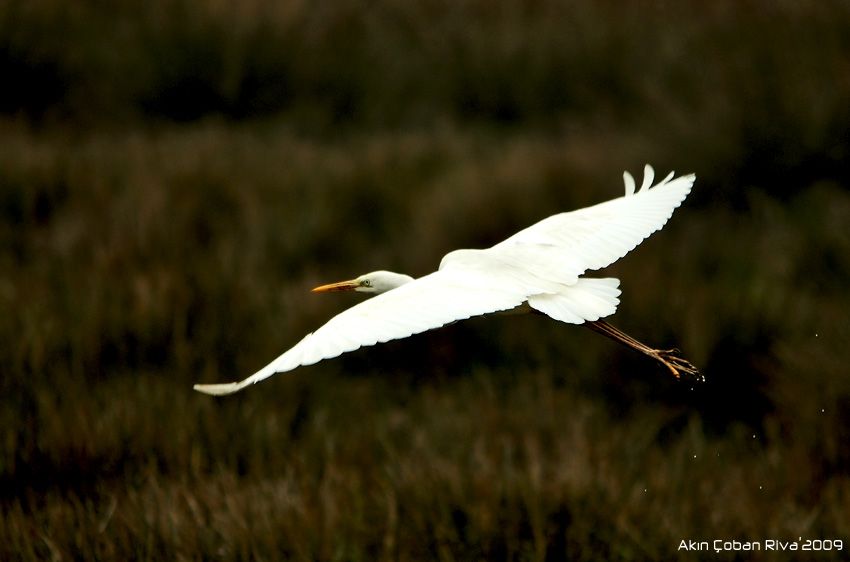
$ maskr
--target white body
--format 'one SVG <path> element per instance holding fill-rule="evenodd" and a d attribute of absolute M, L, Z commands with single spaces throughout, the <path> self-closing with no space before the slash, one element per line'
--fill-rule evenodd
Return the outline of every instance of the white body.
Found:
<path fill-rule="evenodd" d="M 690 175 L 672 179 L 673 173 L 651 188 L 655 172 L 646 165 L 642 187 L 636 193 L 634 180 L 628 172 L 624 173 L 626 192 L 624 196 L 580 210 L 553 215 L 519 232 L 491 248 L 480 250 L 455 250 L 444 257 L 437 271 L 417 279 L 389 272 L 375 272 L 345 283 L 359 291 L 381 293 L 342 312 L 256 373 L 240 382 L 194 386 L 196 390 L 215 395 L 232 393 L 275 374 L 318 362 L 358 348 L 405 337 L 474 316 L 512 309 L 525 304 L 559 321 L 575 324 L 598 320 L 614 313 L 619 303 L 619 280 L 580 277 L 587 271 L 605 267 L 619 259 L 664 225 L 691 190 L 695 177 Z"/>

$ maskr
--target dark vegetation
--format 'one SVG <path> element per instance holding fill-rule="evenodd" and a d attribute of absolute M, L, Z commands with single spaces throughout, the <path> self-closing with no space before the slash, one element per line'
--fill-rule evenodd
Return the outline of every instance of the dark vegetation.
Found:
<path fill-rule="evenodd" d="M 0 560 L 276 560 L 574 560 L 717 559 L 717 554 L 676 552 L 681 539 L 844 538 L 845 551 L 792 557 L 811 560 L 846 558 L 850 539 L 850 295 L 850 9 L 846 2 L 473 2 L 221 2 L 169 1 L 77 2 L 5 0 L 0 10 Z M 531 317 L 475 320 L 296 371 L 224 400 L 195 394 L 192 382 L 233 380 L 254 371 L 354 299 L 310 296 L 309 287 L 383 267 L 423 275 L 451 248 L 487 246 L 541 217 L 619 195 L 622 169 L 639 172 L 644 163 L 698 175 L 695 191 L 663 231 L 606 273 L 621 277 L 625 296 L 614 323 L 651 344 L 680 347 L 707 375 L 703 386 L 677 384 L 650 362 L 585 330 Z"/>

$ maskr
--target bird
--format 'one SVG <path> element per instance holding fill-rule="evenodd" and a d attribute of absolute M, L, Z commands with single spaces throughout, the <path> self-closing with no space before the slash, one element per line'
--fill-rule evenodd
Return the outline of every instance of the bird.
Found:
<path fill-rule="evenodd" d="M 277 374 L 312 364 L 364 347 L 407 337 L 473 317 L 494 313 L 534 312 L 568 324 L 583 325 L 657 361 L 676 378 L 689 377 L 701 380 L 700 372 L 675 349 L 658 350 L 640 342 L 602 319 L 615 313 L 621 293 L 619 279 L 584 276 L 589 272 L 604 268 L 626 255 L 646 238 L 663 227 L 690 192 L 696 177 L 692 174 L 675 177 L 672 171 L 654 186 L 655 172 L 647 163 L 639 190 L 631 173 L 624 172 L 625 195 L 582 209 L 552 215 L 486 249 L 459 249 L 444 255 L 436 271 L 418 278 L 381 269 L 350 280 L 315 287 L 313 293 L 351 291 L 373 295 L 338 314 L 254 374 L 238 382 L 194 385 L 194 390 L 211 395 L 229 395 Z"/>

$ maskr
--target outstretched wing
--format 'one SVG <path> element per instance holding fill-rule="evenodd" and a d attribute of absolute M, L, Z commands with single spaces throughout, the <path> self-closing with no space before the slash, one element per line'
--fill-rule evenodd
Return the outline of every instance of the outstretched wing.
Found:
<path fill-rule="evenodd" d="M 510 309 L 522 304 L 528 296 L 525 285 L 516 283 L 515 276 L 505 274 L 501 265 L 495 262 L 491 268 L 482 267 L 477 269 L 447 268 L 425 276 L 364 301 L 340 313 L 262 369 L 240 382 L 220 384 L 199 384 L 194 386 L 195 390 L 214 395 L 231 394 L 277 373 L 284 372 L 366 346 L 406 337 L 474 316 Z"/>
<path fill-rule="evenodd" d="M 653 187 L 654 170 L 648 164 L 644 170 L 644 178 L 640 190 L 635 193 L 635 181 L 627 171 L 623 173 L 626 191 L 624 196 L 583 209 L 553 215 L 517 233 L 489 249 L 509 261 L 523 263 L 536 274 L 550 280 L 571 284 L 585 271 L 603 268 L 621 258 L 651 234 L 663 227 L 674 211 L 690 192 L 695 176 L 691 174 L 673 179 L 673 172 Z"/>

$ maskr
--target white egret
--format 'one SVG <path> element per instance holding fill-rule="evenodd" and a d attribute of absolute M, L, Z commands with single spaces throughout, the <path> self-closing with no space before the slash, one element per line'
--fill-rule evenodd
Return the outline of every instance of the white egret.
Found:
<path fill-rule="evenodd" d="M 674 350 L 658 350 L 643 344 L 602 320 L 616 311 L 620 294 L 618 278 L 583 278 L 585 271 L 603 268 L 624 256 L 648 236 L 662 227 L 689 193 L 696 176 L 692 174 L 673 179 L 673 172 L 653 187 L 654 170 L 647 164 L 641 188 L 636 192 L 633 176 L 624 171 L 625 196 L 582 209 L 553 215 L 519 232 L 490 248 L 455 250 L 443 258 L 437 271 L 416 279 L 406 275 L 384 271 L 371 272 L 352 280 L 316 287 L 313 292 L 350 291 L 377 294 L 374 298 L 361 302 L 337 315 L 259 371 L 240 382 L 194 385 L 195 390 L 212 395 L 231 394 L 278 373 L 284 372 L 366 346 L 406 337 L 475 316 L 521 308 L 538 312 L 565 323 L 582 324 L 658 361 L 677 378 L 682 374 L 698 377 L 698 371 Z"/>

